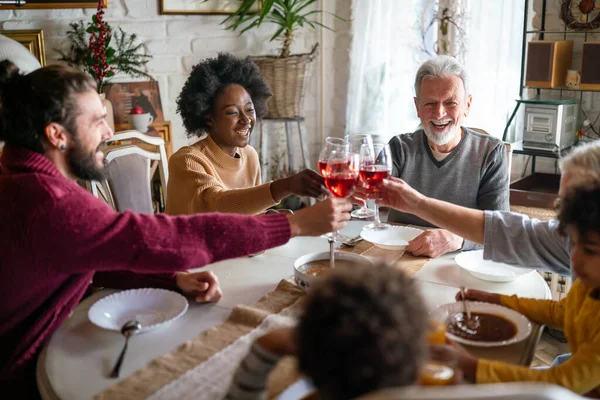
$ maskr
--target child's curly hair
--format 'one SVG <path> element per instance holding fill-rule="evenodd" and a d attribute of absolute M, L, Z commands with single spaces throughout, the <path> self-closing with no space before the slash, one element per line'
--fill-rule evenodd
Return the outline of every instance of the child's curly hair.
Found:
<path fill-rule="evenodd" d="M 259 68 L 249 57 L 239 58 L 227 53 L 219 53 L 217 58 L 208 58 L 195 65 L 177 100 L 177 111 L 181 116 L 189 137 L 201 136 L 210 129 L 207 124 L 206 117 L 211 111 L 216 97 L 223 89 L 232 84 L 237 84 L 243 87 L 250 94 L 257 117 L 262 118 L 268 113 L 267 102 L 272 93 Z"/>
<path fill-rule="evenodd" d="M 584 235 L 588 233 L 596 233 L 600 234 L 600 182 L 593 182 L 589 181 L 577 184 L 571 187 L 563 198 L 559 202 L 558 212 L 559 228 L 561 233 L 566 234 L 568 226 L 574 226 L 580 235 Z"/>
<path fill-rule="evenodd" d="M 302 372 L 310 377 L 324 398 L 339 399 L 350 399 L 381 388 L 410 385 L 416 382 L 426 351 L 425 337 L 427 322 L 427 312 L 421 296 L 414 282 L 403 271 L 384 265 L 365 267 L 356 265 L 351 268 L 336 268 L 319 284 L 313 287 L 307 299 L 306 307 L 300 320 L 297 332 L 299 366 Z"/>

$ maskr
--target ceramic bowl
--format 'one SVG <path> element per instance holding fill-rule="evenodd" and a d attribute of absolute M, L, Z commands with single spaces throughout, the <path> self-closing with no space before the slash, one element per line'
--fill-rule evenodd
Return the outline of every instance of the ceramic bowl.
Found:
<path fill-rule="evenodd" d="M 329 252 L 311 253 L 297 258 L 294 264 L 294 277 L 296 284 L 305 290 L 307 290 L 322 277 L 309 275 L 302 271 L 301 267 L 311 261 L 324 260 L 329 260 Z M 371 261 L 365 257 L 353 253 L 336 251 L 335 256 L 337 260 L 344 260 L 356 262 L 358 264 L 370 266 L 372 265 Z"/>

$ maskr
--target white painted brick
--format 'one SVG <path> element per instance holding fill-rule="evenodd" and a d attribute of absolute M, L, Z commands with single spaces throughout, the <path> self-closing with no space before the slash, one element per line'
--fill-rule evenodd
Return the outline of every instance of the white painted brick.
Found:
<path fill-rule="evenodd" d="M 194 36 L 207 36 L 211 37 L 215 35 L 222 35 L 224 27 L 220 25 L 221 19 L 215 17 L 219 16 L 200 16 L 196 17 L 178 18 L 173 20 L 169 20 L 167 26 L 167 32 L 169 37 L 183 36 L 187 37 Z"/>
<path fill-rule="evenodd" d="M 181 58 L 177 56 L 155 56 L 147 63 L 148 70 L 155 74 L 168 73 L 176 73 L 180 72 L 181 66 Z"/>
<path fill-rule="evenodd" d="M 24 30 L 43 29 L 45 37 L 59 36 L 64 37 L 69 28 L 68 26 L 69 20 L 51 21 L 53 20 L 15 20 L 5 21 L 3 25 L 3 29 L 8 30 Z"/>
<path fill-rule="evenodd" d="M 75 19 L 86 19 L 83 13 L 82 9 L 53 9 L 51 10 L 17 10 L 17 18 L 32 20 L 52 20 Z"/>
<path fill-rule="evenodd" d="M 129 22 L 122 22 L 118 24 L 112 23 L 113 28 L 119 27 L 125 32 L 129 34 L 135 34 L 140 37 L 148 38 L 165 37 L 166 35 L 166 27 L 165 23 L 161 22 L 144 23 L 128 21 Z"/>
<path fill-rule="evenodd" d="M 2 21 L 4 21 L 15 18 L 15 11 L 11 10 L 0 10 L 0 27 L 2 27 Z"/>
<path fill-rule="evenodd" d="M 154 56 L 148 65 L 150 74 L 158 80 L 166 119 L 171 120 L 173 129 L 173 145 L 175 150 L 189 143 L 180 118 L 176 113 L 176 99 L 193 66 L 203 58 L 216 56 L 219 51 L 230 52 L 238 56 L 250 56 L 277 55 L 280 51 L 281 41 L 268 41 L 277 27 L 268 23 L 239 37 L 237 32 L 228 31 L 221 23 L 226 17 L 222 15 L 159 15 L 157 0 L 109 0 L 109 6 L 105 14 L 106 21 L 114 28 L 121 27 L 127 34 L 135 34 L 142 40 L 147 51 Z M 305 127 L 311 152 L 311 159 L 316 158 L 321 146 L 321 97 L 323 94 L 327 108 L 337 115 L 325 120 L 328 131 L 343 129 L 344 124 L 339 115 L 345 116 L 346 89 L 343 80 L 347 78 L 349 39 L 350 28 L 339 30 L 335 20 L 336 33 L 326 31 L 329 54 L 325 66 L 329 72 L 322 86 L 320 80 L 320 59 L 315 60 L 312 79 L 307 86 L 304 107 Z M 64 44 L 69 22 L 81 20 L 87 23 L 96 10 L 92 8 L 65 10 L 0 10 L 0 28 L 5 29 L 44 29 L 48 61 L 52 64 L 57 56 L 53 49 Z M 309 52 L 316 41 L 320 40 L 320 34 L 307 27 L 298 32 L 292 47 L 293 53 Z M 325 8 L 341 15 L 350 15 L 349 0 L 326 0 Z M 284 131 L 279 127 L 273 127 L 273 143 Z M 131 77 L 119 75 L 114 81 L 134 81 Z M 341 35 L 345 36 L 340 42 L 336 38 Z M 343 71 L 341 76 L 336 75 Z"/>
<path fill-rule="evenodd" d="M 172 102 L 168 94 L 168 75 L 156 75 L 155 73 L 154 78 L 158 83 L 159 87 L 159 91 L 161 99 L 162 108 L 165 113 L 169 112 L 172 107 Z"/>
<path fill-rule="evenodd" d="M 172 55 L 188 55 L 192 53 L 192 47 L 189 39 L 176 38 L 178 39 L 163 39 L 147 40 L 144 44 L 149 54 Z"/>
<path fill-rule="evenodd" d="M 248 48 L 249 41 L 247 37 L 243 36 L 228 37 L 224 36 L 225 37 L 213 38 L 197 38 L 192 40 L 192 51 L 194 54 L 199 53 L 209 53 L 213 52 L 216 53 L 225 50 L 234 53 L 242 51 Z"/>

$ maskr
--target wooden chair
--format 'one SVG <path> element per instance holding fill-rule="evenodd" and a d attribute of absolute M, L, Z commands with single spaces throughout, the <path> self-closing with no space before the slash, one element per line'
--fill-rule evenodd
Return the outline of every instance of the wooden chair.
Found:
<path fill-rule="evenodd" d="M 116 210 L 122 212 L 126 210 L 130 210 L 141 213 L 153 213 L 154 209 L 152 197 L 152 178 L 158 168 L 162 189 L 163 199 L 166 199 L 168 176 L 168 168 L 164 142 L 162 138 L 149 136 L 133 130 L 116 133 L 111 140 L 107 142 L 106 163 L 107 179 L 101 182 L 93 181 L 89 183 L 89 188 L 93 195 L 103 199 Z"/>

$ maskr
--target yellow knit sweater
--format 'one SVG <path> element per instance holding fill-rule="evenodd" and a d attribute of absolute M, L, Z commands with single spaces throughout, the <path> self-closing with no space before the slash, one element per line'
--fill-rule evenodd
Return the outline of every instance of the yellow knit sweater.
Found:
<path fill-rule="evenodd" d="M 239 159 L 226 154 L 207 134 L 206 138 L 190 146 L 185 146 L 172 155 L 169 161 L 169 178 L 165 213 L 173 215 L 189 214 L 207 212 L 226 212 L 242 214 L 259 214 L 269 207 L 276 204 L 271 194 L 270 183 L 261 185 L 260 166 L 257 152 L 249 145 L 244 148 L 238 148 Z"/>
<path fill-rule="evenodd" d="M 580 394 L 585 394 L 592 391 L 599 393 L 600 385 L 600 300 L 589 296 L 593 290 L 583 285 L 579 280 L 575 280 L 574 284 L 566 297 L 559 302 L 548 300 L 524 299 L 513 296 L 501 296 L 502 304 L 521 313 L 534 322 L 547 325 L 551 327 L 563 329 L 572 353 L 570 359 L 563 364 L 546 370 L 539 370 L 486 360 L 479 360 L 477 367 L 476 379 L 477 383 L 492 383 L 518 381 L 536 381 L 557 384 Z"/>

